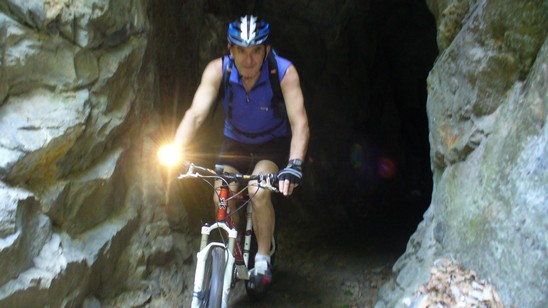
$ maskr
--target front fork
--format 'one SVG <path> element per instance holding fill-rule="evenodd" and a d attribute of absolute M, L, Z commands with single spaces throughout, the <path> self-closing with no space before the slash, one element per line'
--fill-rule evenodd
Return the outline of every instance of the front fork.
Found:
<path fill-rule="evenodd" d="M 200 304 L 203 299 L 203 284 L 206 262 L 212 248 L 215 247 L 221 247 L 225 250 L 226 264 L 223 281 L 222 307 L 228 307 L 228 301 L 233 273 L 234 263 L 235 263 L 234 252 L 235 245 L 237 238 L 237 230 L 229 226 L 224 222 L 218 222 L 210 226 L 206 225 L 202 226 L 202 232 L 200 250 L 197 254 L 197 261 L 194 284 L 192 304 L 192 307 L 200 307 Z M 229 237 L 228 244 L 227 246 L 219 242 L 214 242 L 208 243 L 208 239 L 211 231 L 218 228 L 220 228 L 226 231 Z"/>
<path fill-rule="evenodd" d="M 248 268 L 249 264 L 249 254 L 251 243 L 251 239 L 253 231 L 252 227 L 253 223 L 252 218 L 253 211 L 251 203 L 247 206 L 246 219 L 246 226 L 243 253 L 240 245 L 236 243 L 238 240 L 238 233 L 236 229 L 232 224 L 230 217 L 227 220 L 228 205 L 226 201 L 228 196 L 227 191 L 221 189 L 221 204 L 218 214 L 218 222 L 210 226 L 206 225 L 202 226 L 201 235 L 200 251 L 197 254 L 197 263 L 194 284 L 192 307 L 199 307 L 203 290 L 202 288 L 205 271 L 205 266 L 211 249 L 216 246 L 224 248 L 227 261 L 223 281 L 222 307 L 228 307 L 228 303 L 229 295 L 232 285 L 234 265 L 236 264 L 236 278 L 244 280 L 248 280 L 250 276 Z M 220 228 L 227 232 L 229 238 L 228 245 L 218 242 L 214 242 L 208 243 L 211 231 L 218 228 Z M 276 246 L 273 236 L 271 251 L 271 255 L 275 252 Z"/>
<path fill-rule="evenodd" d="M 251 206 L 248 207 L 246 227 L 246 236 L 244 246 L 244 253 L 242 254 L 241 247 L 238 242 L 238 234 L 237 230 L 233 225 L 232 220 L 229 215 L 230 208 L 228 206 L 229 191 L 228 186 L 222 185 L 220 193 L 220 205 L 217 214 L 217 222 L 210 226 L 204 225 L 201 231 L 201 237 L 200 250 L 197 254 L 197 262 L 193 294 L 192 307 L 199 307 L 202 296 L 202 289 L 205 271 L 206 262 L 212 248 L 216 246 L 221 247 L 225 249 L 226 264 L 223 279 L 222 307 L 228 307 L 228 301 L 233 279 L 234 269 L 234 264 L 237 263 L 236 277 L 240 279 L 250 279 L 246 269 L 248 264 L 250 241 L 251 243 L 252 213 Z M 229 239 L 227 245 L 219 242 L 213 242 L 209 243 L 209 236 L 212 230 L 219 228 L 223 229 L 228 235 Z"/>

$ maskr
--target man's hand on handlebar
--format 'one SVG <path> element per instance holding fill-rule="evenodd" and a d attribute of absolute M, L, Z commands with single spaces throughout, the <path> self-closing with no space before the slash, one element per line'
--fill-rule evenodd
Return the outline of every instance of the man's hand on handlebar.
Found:
<path fill-rule="evenodd" d="M 301 183 L 302 177 L 302 166 L 301 168 L 302 161 L 298 160 L 291 160 L 287 167 L 283 169 L 278 173 L 279 189 L 284 196 L 288 196 L 292 194 L 295 187 L 296 187 Z M 294 162 L 297 161 L 297 163 Z"/>

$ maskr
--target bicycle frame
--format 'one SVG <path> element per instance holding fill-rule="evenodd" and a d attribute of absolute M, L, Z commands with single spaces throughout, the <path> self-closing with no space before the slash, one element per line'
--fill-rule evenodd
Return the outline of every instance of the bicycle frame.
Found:
<path fill-rule="evenodd" d="M 233 278 L 244 280 L 248 280 L 250 276 L 248 268 L 251 243 L 251 239 L 253 231 L 252 214 L 252 206 L 248 204 L 246 214 L 246 222 L 243 252 L 238 239 L 238 231 L 233 222 L 228 201 L 233 200 L 241 202 L 249 201 L 248 197 L 246 198 L 239 193 L 232 195 L 227 182 L 223 181 L 218 195 L 219 199 L 216 222 L 210 226 L 206 224 L 201 227 L 201 236 L 200 249 L 197 255 L 197 260 L 194 283 L 192 302 L 192 307 L 200 307 L 201 302 L 202 288 L 205 276 L 205 271 L 206 265 L 209 255 L 214 247 L 220 247 L 224 249 L 224 254 L 226 262 L 224 273 L 222 291 L 221 307 L 228 307 L 228 302 L 231 289 L 233 285 Z M 209 237 L 212 231 L 218 229 L 222 229 L 228 236 L 228 242 L 209 242 Z M 267 184 L 263 184 L 265 188 L 269 188 L 275 190 L 271 185 L 268 179 Z M 242 180 L 252 180 L 253 178 L 243 175 Z M 186 176 L 192 176 L 193 169 L 189 169 Z M 275 244 L 273 240 L 271 255 L 275 250 Z M 236 264 L 236 272 L 233 271 Z M 213 171 L 206 169 L 209 173 Z"/>

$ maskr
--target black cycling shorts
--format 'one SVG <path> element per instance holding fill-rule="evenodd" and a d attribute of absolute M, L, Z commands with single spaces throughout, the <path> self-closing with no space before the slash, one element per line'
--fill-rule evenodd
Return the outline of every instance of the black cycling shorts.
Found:
<path fill-rule="evenodd" d="M 281 137 L 262 144 L 247 144 L 238 142 L 225 136 L 222 145 L 217 164 L 230 166 L 245 174 L 252 172 L 257 162 L 264 160 L 268 160 L 273 162 L 277 165 L 279 169 L 284 168 L 288 162 L 289 151 L 290 147 L 290 137 Z"/>

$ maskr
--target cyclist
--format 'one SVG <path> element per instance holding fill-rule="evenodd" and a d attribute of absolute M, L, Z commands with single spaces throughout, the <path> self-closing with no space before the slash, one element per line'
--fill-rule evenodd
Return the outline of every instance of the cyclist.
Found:
<path fill-rule="evenodd" d="M 224 139 L 217 163 L 225 166 L 226 172 L 261 173 L 278 173 L 280 191 L 286 196 L 291 195 L 295 187 L 300 184 L 302 176 L 302 163 L 308 147 L 309 135 L 308 121 L 297 71 L 291 62 L 274 54 L 269 41 L 270 25 L 256 17 L 247 15 L 229 24 L 227 34 L 229 55 L 211 61 L 204 70 L 200 84 L 197 89 L 191 106 L 186 112 L 176 132 L 173 143 L 184 151 L 200 126 L 208 116 L 219 94 L 224 92 L 221 99 L 225 112 Z M 275 215 L 269 190 L 248 191 L 252 198 L 254 231 L 259 245 L 249 286 L 259 295 L 263 295 L 272 282 L 272 269 L 270 263 L 271 240 L 274 232 Z M 280 112 L 273 97 L 275 93 L 269 79 L 269 73 L 277 71 L 283 99 L 282 103 L 284 111 Z M 274 55 L 278 68 L 269 68 L 267 57 Z M 228 76 L 226 88 L 222 76 Z"/>

